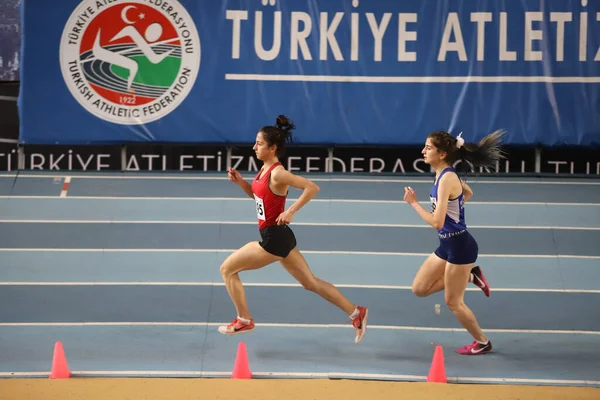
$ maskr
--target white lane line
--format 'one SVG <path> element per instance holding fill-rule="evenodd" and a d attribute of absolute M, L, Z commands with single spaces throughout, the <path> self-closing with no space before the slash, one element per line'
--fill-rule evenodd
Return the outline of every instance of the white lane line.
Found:
<path fill-rule="evenodd" d="M 128 327 L 138 326 L 145 327 L 188 327 L 192 326 L 205 327 L 214 327 L 229 324 L 230 320 L 221 322 L 213 322 L 209 323 L 205 322 L 40 322 L 0 323 L 0 327 L 100 327 L 104 326 L 111 327 L 119 326 Z M 523 333 L 530 334 L 583 335 L 600 335 L 600 331 L 566 330 L 545 330 L 515 329 L 492 329 L 486 328 L 484 332 L 497 333 L 519 334 Z M 282 323 L 256 323 L 256 327 L 275 328 L 296 328 L 309 329 L 313 328 L 324 329 L 354 329 L 351 324 L 304 324 Z M 465 329 L 459 328 L 425 327 L 415 326 L 373 325 L 369 325 L 369 329 L 375 330 L 396 331 L 425 331 L 448 332 L 465 333 Z"/>
<path fill-rule="evenodd" d="M 192 176 L 170 175 L 151 176 L 143 175 L 82 175 L 72 175 L 80 179 L 97 179 L 120 180 L 184 180 L 227 181 L 227 176 Z M 525 180 L 483 179 L 479 180 L 471 177 L 468 184 L 478 184 L 482 183 L 499 184 L 515 184 L 538 185 L 576 185 L 595 186 L 600 185 L 599 179 L 592 178 L 588 181 L 584 181 L 552 180 L 556 178 L 549 178 L 545 181 L 538 180 L 541 178 L 533 178 L 530 180 Z M 368 178 L 321 178 L 307 174 L 302 175 L 307 176 L 312 180 L 318 182 L 353 182 L 376 183 L 431 183 L 433 179 L 428 176 L 416 178 Z M 64 178 L 65 175 L 57 174 L 30 174 L 25 173 L 19 174 L 19 178 Z M 14 174 L 0 174 L 0 177 L 14 177 Z M 248 174 L 255 174 L 257 171 L 242 171 Z"/>
<path fill-rule="evenodd" d="M 129 220 L 73 219 L 0 219 L 0 223 L 39 224 L 163 224 L 186 225 L 256 225 L 257 221 L 235 221 L 203 220 Z M 344 227 L 370 227 L 393 228 L 417 228 L 430 229 L 431 227 L 425 224 L 398 224 L 364 223 L 353 223 L 349 222 L 345 223 L 327 222 L 322 223 L 312 222 L 294 222 L 293 225 L 300 226 L 321 226 Z M 509 225 L 469 225 L 469 228 L 476 229 L 515 229 L 538 230 L 571 230 L 600 231 L 600 227 L 555 226 Z"/>
<path fill-rule="evenodd" d="M 0 286 L 224 286 L 224 282 L 174 281 L 7 281 L 0 282 Z M 552 293 L 575 293 L 600 294 L 600 290 L 584 289 L 557 289 L 535 288 L 493 288 L 492 292 L 529 292 Z M 412 290 L 412 286 L 392 285 L 351 284 L 335 283 L 335 287 L 344 288 L 379 289 L 384 290 Z M 250 287 L 294 287 L 299 288 L 303 285 L 296 283 L 281 283 L 259 282 L 245 282 L 243 286 Z M 474 287 L 468 287 L 466 291 L 480 291 L 481 289 Z"/>
<path fill-rule="evenodd" d="M 282 372 L 278 371 L 260 372 L 253 372 L 251 376 L 259 378 L 315 378 L 384 380 L 395 381 L 426 381 L 427 377 L 419 375 L 386 374 L 337 372 Z M 144 377 L 148 376 L 181 377 L 231 377 L 232 371 L 203 371 L 185 370 L 181 371 L 173 370 L 112 370 L 106 371 L 84 370 L 76 370 L 71 372 L 73 377 L 99 376 L 104 377 L 122 377 L 127 376 Z M 446 381 L 457 383 L 461 382 L 484 383 L 500 383 L 579 386 L 600 386 L 600 381 L 584 380 L 549 379 L 537 379 L 502 377 L 458 377 L 448 376 Z M 0 372 L 0 377 L 46 377 L 50 376 L 50 371 L 27 372 L 23 371 Z"/>
<path fill-rule="evenodd" d="M 252 200 L 247 197 L 179 197 L 175 196 L 171 197 L 133 196 L 70 196 L 66 199 L 73 200 L 99 200 L 148 201 L 214 201 L 218 202 L 227 201 L 247 201 Z M 528 206 L 600 206 L 600 203 L 570 202 L 532 202 L 494 201 L 469 201 L 467 205 L 505 205 Z M 312 199 L 311 202 L 322 203 L 354 203 L 377 204 L 395 204 L 409 206 L 402 200 L 383 200 L 361 199 Z M 0 195 L 0 199 L 24 199 L 55 200 L 59 196 L 47 195 L 31 196 L 7 195 Z M 294 202 L 298 199 L 289 196 L 288 201 Z M 423 202 L 429 201 L 426 199 L 419 200 Z"/>
<path fill-rule="evenodd" d="M 232 253 L 238 249 L 179 249 L 175 248 L 171 249 L 147 248 L 148 249 L 130 248 L 109 248 L 105 249 L 101 248 L 0 248 L 0 252 L 80 252 L 84 253 L 88 252 L 125 253 L 155 253 L 159 252 L 170 253 Z M 302 254 L 320 254 L 343 255 L 364 255 L 387 256 L 428 256 L 432 253 L 391 252 L 355 251 L 335 251 L 313 250 L 303 250 Z M 502 258 L 518 258 L 567 259 L 600 259 L 600 256 L 580 255 L 535 254 L 479 254 L 479 257 Z"/>

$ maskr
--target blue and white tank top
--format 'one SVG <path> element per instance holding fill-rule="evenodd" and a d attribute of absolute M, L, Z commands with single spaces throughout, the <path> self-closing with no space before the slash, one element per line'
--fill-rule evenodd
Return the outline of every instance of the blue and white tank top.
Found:
<path fill-rule="evenodd" d="M 464 230 L 467 228 L 465 219 L 464 208 L 464 198 L 461 190 L 461 194 L 457 198 L 449 199 L 444 224 L 441 230 L 437 231 L 441 234 L 456 232 Z M 430 193 L 430 202 L 433 212 L 435 211 L 437 203 L 438 185 L 441 179 L 446 172 L 456 172 L 454 168 L 449 167 L 443 170 L 435 182 Z"/>

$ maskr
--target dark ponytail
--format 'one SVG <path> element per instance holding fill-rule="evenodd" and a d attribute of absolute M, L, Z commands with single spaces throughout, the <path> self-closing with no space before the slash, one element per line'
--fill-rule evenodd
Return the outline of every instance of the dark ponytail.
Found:
<path fill-rule="evenodd" d="M 293 141 L 291 131 L 295 129 L 295 125 L 284 115 L 279 115 L 276 120 L 275 126 L 265 126 L 260 130 L 263 134 L 264 139 L 268 144 L 269 146 L 276 145 L 277 149 L 276 154 L 278 157 L 283 154 L 284 148 L 286 143 L 292 143 Z"/>
<path fill-rule="evenodd" d="M 506 131 L 501 130 L 497 130 L 483 138 L 477 143 L 469 143 L 465 142 L 461 135 L 455 138 L 446 132 L 432 132 L 428 137 L 433 143 L 437 147 L 438 151 L 447 153 L 446 161 L 452 166 L 456 161 L 461 161 L 468 164 L 474 168 L 493 168 L 500 159 L 506 158 L 504 152 L 501 147 L 501 140 Z"/>

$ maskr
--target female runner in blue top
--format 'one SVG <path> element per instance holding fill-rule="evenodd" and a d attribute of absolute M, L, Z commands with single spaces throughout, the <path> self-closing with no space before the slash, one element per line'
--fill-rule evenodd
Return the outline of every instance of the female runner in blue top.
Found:
<path fill-rule="evenodd" d="M 489 286 L 479 266 L 474 266 L 478 255 L 478 246 L 476 240 L 468 233 L 464 212 L 464 204 L 473 194 L 471 188 L 459 178 L 456 171 L 452 166 L 458 161 L 471 163 L 475 168 L 495 166 L 496 161 L 504 157 L 499 145 L 503 131 L 496 131 L 475 144 L 466 144 L 460 134 L 456 139 L 446 132 L 432 132 L 428 137 L 422 152 L 425 162 L 435 170 L 435 179 L 430 195 L 431 211 L 427 211 L 418 203 L 415 191 L 409 187 L 405 187 L 404 200 L 418 212 L 422 219 L 438 231 L 440 245 L 425 261 L 415 276 L 412 289 L 417 296 L 424 297 L 445 289 L 445 303 L 462 325 L 475 339 L 471 344 L 457 349 L 457 353 L 464 355 L 480 355 L 492 351 L 492 343 L 483 333 L 473 313 L 464 302 L 464 293 L 468 282 L 475 283 L 489 298 L 490 292 Z"/>

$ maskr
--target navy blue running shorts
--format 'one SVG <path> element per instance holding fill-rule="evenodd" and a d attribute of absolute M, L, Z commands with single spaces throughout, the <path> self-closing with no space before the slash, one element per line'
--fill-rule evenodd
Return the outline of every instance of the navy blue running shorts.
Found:
<path fill-rule="evenodd" d="M 478 256 L 478 244 L 468 231 L 464 230 L 459 232 L 448 234 L 440 234 L 439 236 L 440 243 L 439 247 L 435 250 L 435 254 L 440 258 L 450 263 L 460 265 L 474 263 Z"/>

